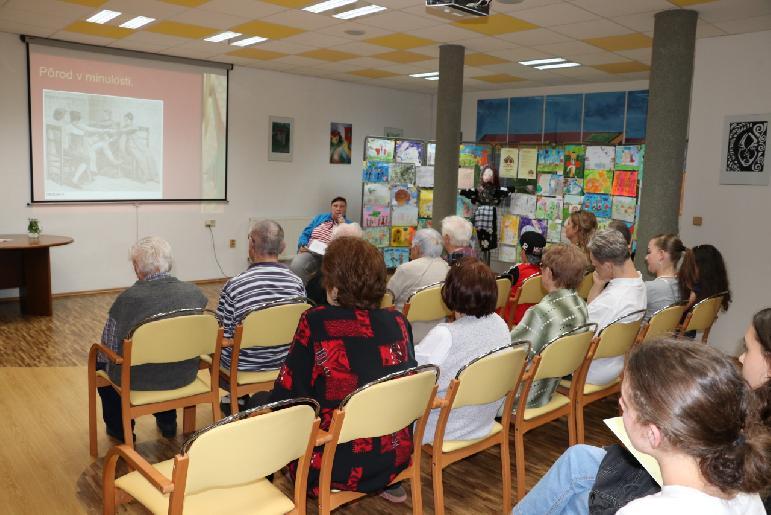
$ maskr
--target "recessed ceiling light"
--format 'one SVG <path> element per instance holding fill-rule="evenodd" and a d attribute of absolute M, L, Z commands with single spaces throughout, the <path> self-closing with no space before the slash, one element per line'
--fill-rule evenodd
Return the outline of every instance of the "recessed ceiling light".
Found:
<path fill-rule="evenodd" d="M 525 61 L 521 61 L 518 63 L 527 66 L 531 66 L 548 64 L 565 62 L 567 60 L 563 58 L 548 58 L 546 59 L 540 59 Z"/>
<path fill-rule="evenodd" d="M 206 41 L 213 42 L 221 42 L 241 35 L 241 33 L 234 32 L 230 31 L 226 31 L 203 39 Z"/>
<path fill-rule="evenodd" d="M 257 43 L 263 42 L 268 40 L 268 38 L 257 36 L 244 39 L 231 43 L 231 45 L 236 46 L 242 47 L 251 45 Z"/>
<path fill-rule="evenodd" d="M 410 74 L 410 77 L 419 78 L 425 78 L 429 77 L 438 76 L 440 72 L 425 72 L 427 73 L 422 73 Z"/>
<path fill-rule="evenodd" d="M 343 12 L 335 15 L 332 17 L 345 20 L 354 18 L 382 11 L 388 9 L 385 7 L 372 4 L 367 6 L 348 11 Z"/>
<path fill-rule="evenodd" d="M 131 29 L 136 29 L 140 27 L 150 23 L 157 19 L 143 16 L 137 16 L 121 24 L 120 27 Z"/>
<path fill-rule="evenodd" d="M 319 13 L 354 3 L 355 3 L 359 0 L 328 0 L 323 2 L 311 5 L 303 8 L 303 10 L 313 13 Z"/>
<path fill-rule="evenodd" d="M 539 66 L 534 67 L 539 70 L 551 69 L 562 68 L 567 68 L 581 66 L 581 64 L 574 62 L 567 62 L 563 63 L 555 64 L 550 64 Z"/>
<path fill-rule="evenodd" d="M 438 76 L 431 76 L 429 77 L 424 77 L 425 80 L 435 81 L 440 79 L 440 77 Z"/>
<path fill-rule="evenodd" d="M 119 12 L 105 9 L 95 14 L 86 20 L 88 22 L 100 24 L 103 24 L 121 15 L 123 13 Z"/>

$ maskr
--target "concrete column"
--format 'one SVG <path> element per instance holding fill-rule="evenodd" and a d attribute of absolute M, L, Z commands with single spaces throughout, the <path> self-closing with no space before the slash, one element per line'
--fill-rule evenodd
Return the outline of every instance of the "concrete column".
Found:
<path fill-rule="evenodd" d="M 443 218 L 456 213 L 456 207 L 459 155 L 459 136 L 461 128 L 461 114 L 463 85 L 464 47 L 459 45 L 440 45 L 439 70 L 440 76 L 437 93 L 436 128 L 435 182 L 433 200 L 433 214 L 434 228 L 440 230 L 439 224 Z"/>
<path fill-rule="evenodd" d="M 655 19 L 654 34 L 650 75 L 643 185 L 640 195 L 641 206 L 637 238 L 638 248 L 636 263 L 638 269 L 645 271 L 645 249 L 650 237 L 660 233 L 679 233 L 678 220 L 684 163 L 687 141 L 696 29 L 698 13 L 691 10 L 670 10 L 657 13 Z"/>

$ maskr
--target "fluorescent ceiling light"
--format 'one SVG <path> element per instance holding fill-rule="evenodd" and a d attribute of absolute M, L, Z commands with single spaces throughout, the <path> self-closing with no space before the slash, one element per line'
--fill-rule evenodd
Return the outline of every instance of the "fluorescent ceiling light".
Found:
<path fill-rule="evenodd" d="M 569 68 L 574 67 L 581 66 L 581 64 L 573 62 L 565 62 L 565 63 L 536 66 L 535 68 L 539 70 L 551 69 L 560 68 Z"/>
<path fill-rule="evenodd" d="M 311 5 L 303 8 L 303 10 L 313 13 L 319 13 L 354 3 L 355 3 L 359 0 L 328 0 L 323 2 Z"/>
<path fill-rule="evenodd" d="M 105 9 L 97 13 L 85 21 L 99 24 L 103 24 L 121 15 L 123 13 L 119 12 Z"/>
<path fill-rule="evenodd" d="M 268 38 L 257 36 L 244 39 L 231 43 L 231 45 L 236 46 L 242 47 L 251 45 L 257 43 L 263 42 L 268 40 Z"/>
<path fill-rule="evenodd" d="M 375 5 L 374 4 L 344 12 L 334 15 L 335 18 L 345 20 L 354 18 L 386 10 L 386 7 Z"/>
<path fill-rule="evenodd" d="M 425 80 L 435 81 L 440 79 L 440 77 L 438 76 L 431 76 L 429 77 L 424 77 Z"/>
<path fill-rule="evenodd" d="M 234 32 L 230 31 L 226 31 L 203 39 L 206 41 L 213 42 L 221 42 L 241 35 L 241 33 Z"/>
<path fill-rule="evenodd" d="M 540 59 L 525 61 L 521 61 L 518 63 L 527 66 L 531 66 L 548 64 L 565 62 L 567 60 L 563 58 L 548 58 L 546 59 Z"/>
<path fill-rule="evenodd" d="M 425 78 L 429 77 L 438 76 L 440 72 L 425 72 L 427 73 L 422 73 L 410 74 L 410 77 L 419 78 Z"/>
<path fill-rule="evenodd" d="M 157 19 L 143 16 L 137 16 L 121 24 L 120 27 L 131 29 L 136 29 L 140 27 L 150 23 Z"/>

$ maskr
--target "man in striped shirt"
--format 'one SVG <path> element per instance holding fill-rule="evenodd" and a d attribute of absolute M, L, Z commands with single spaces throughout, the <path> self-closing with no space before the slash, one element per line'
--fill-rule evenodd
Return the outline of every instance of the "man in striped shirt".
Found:
<path fill-rule="evenodd" d="M 217 312 L 223 323 L 225 338 L 232 338 L 237 325 L 252 308 L 263 303 L 307 295 L 302 282 L 286 265 L 278 262 L 278 257 L 285 248 L 283 228 L 273 220 L 263 220 L 254 224 L 249 233 L 249 255 L 251 264 L 247 270 L 229 280 L 224 286 L 218 303 Z M 257 347 L 240 350 L 238 370 L 257 371 L 278 369 L 283 364 L 289 348 L 289 341 L 286 345 L 271 347 Z M 222 350 L 222 366 L 229 369 L 231 362 L 231 347 Z"/>

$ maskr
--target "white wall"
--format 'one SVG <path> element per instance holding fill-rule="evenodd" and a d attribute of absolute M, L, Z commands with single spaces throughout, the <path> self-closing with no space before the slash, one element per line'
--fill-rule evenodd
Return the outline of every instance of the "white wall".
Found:
<path fill-rule="evenodd" d="M 771 219 L 771 186 L 719 185 L 724 116 L 744 114 L 771 113 L 771 31 L 756 33 L 697 40 L 686 171 L 684 203 L 680 224 L 681 234 L 687 246 L 703 243 L 712 243 L 722 252 L 728 267 L 729 279 L 734 301 L 727 313 L 721 315 L 710 336 L 710 343 L 731 352 L 735 352 L 737 339 L 741 338 L 754 312 L 771 304 L 771 231 L 768 224 Z M 693 216 L 703 216 L 703 226 L 692 226 Z M 771 166 L 771 157 L 766 157 L 766 166 Z"/>
<path fill-rule="evenodd" d="M 204 219 L 216 218 L 214 231 L 217 254 L 226 274 L 232 275 L 243 270 L 246 258 L 245 244 L 249 217 L 310 217 L 327 209 L 330 198 L 341 194 L 349 199 L 349 217 L 360 219 L 362 146 L 365 135 L 382 135 L 384 127 L 400 127 L 407 137 L 428 138 L 433 135 L 433 96 L 429 95 L 238 67 L 230 74 L 228 170 L 228 205 L 161 205 L 27 206 L 30 195 L 26 67 L 25 48 L 17 36 L 0 32 L 0 157 L 0 233 L 26 233 L 26 218 L 39 217 L 44 233 L 73 236 L 74 244 L 52 250 L 52 276 L 54 293 L 128 286 L 136 279 L 127 261 L 127 250 L 137 237 L 153 234 L 167 238 L 174 248 L 177 276 L 186 280 L 221 277 L 213 256 L 209 233 L 203 224 Z M 294 162 L 267 162 L 268 115 L 294 117 L 295 125 Z M 332 165 L 328 164 L 329 124 L 333 122 L 353 123 L 352 165 Z M 226 247 L 230 237 L 239 240 L 236 250 Z M 16 292 L 5 290 L 0 295 L 6 296 Z"/>

